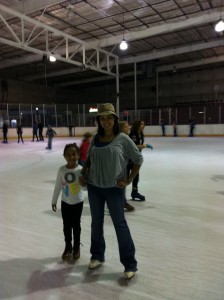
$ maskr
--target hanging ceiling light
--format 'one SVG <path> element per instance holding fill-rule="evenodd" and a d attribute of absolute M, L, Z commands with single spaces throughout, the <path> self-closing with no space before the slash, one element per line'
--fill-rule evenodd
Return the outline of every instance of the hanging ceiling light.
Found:
<path fill-rule="evenodd" d="M 125 39 L 124 38 L 120 44 L 120 46 L 119 46 L 121 50 L 126 50 L 128 47 L 128 45 Z"/>
<path fill-rule="evenodd" d="M 216 32 L 220 32 L 224 31 L 224 22 L 221 18 L 219 21 L 215 26 L 215 30 Z"/>
<path fill-rule="evenodd" d="M 52 54 L 50 54 L 49 59 L 50 62 L 55 62 L 56 61 L 56 57 Z"/>
<path fill-rule="evenodd" d="M 50 49 L 49 56 L 48 57 L 50 62 L 55 62 L 56 60 L 56 58 L 53 51 L 51 50 Z M 51 33 L 49 37 L 49 47 L 53 48 L 53 34 Z"/>
<path fill-rule="evenodd" d="M 125 40 L 124 35 L 124 28 L 123 30 L 123 38 L 119 46 L 121 50 L 126 50 L 128 47 L 127 41 Z M 123 29 L 124 27 L 124 11 L 123 13 Z"/>

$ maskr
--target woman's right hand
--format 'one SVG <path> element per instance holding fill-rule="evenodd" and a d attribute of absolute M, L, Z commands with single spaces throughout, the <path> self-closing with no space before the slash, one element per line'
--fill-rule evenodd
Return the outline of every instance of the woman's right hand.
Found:
<path fill-rule="evenodd" d="M 129 183 L 127 180 L 123 179 L 119 179 L 118 181 L 117 179 L 117 187 L 122 188 L 126 187 Z"/>

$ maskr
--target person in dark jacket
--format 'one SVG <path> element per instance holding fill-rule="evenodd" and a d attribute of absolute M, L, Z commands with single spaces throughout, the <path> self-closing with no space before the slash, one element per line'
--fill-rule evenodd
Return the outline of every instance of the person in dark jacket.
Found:
<path fill-rule="evenodd" d="M 18 141 L 19 144 L 20 140 L 21 138 L 21 142 L 24 143 L 22 135 L 23 133 L 23 131 L 21 123 L 20 122 L 17 126 L 16 131 L 17 129 Z"/>
<path fill-rule="evenodd" d="M 165 124 L 163 119 L 161 119 L 161 123 L 160 123 L 162 131 L 162 136 L 165 136 L 166 135 Z"/>
<path fill-rule="evenodd" d="M 7 137 L 8 131 L 8 123 L 5 121 L 3 125 L 3 130 L 2 128 L 3 134 L 3 143 L 8 143 Z"/>
<path fill-rule="evenodd" d="M 130 132 L 129 137 L 133 140 L 140 152 L 145 148 L 150 148 L 152 151 L 153 147 L 149 144 L 144 144 L 144 134 L 143 132 L 145 125 L 144 121 L 140 119 L 136 119 L 134 122 Z M 138 191 L 139 173 L 135 176 L 135 177 L 132 183 L 132 190 L 131 194 L 132 200 L 139 201 L 145 201 L 145 196 L 140 194 Z M 128 167 L 131 171 L 132 167 L 132 163 L 130 160 Z"/>
<path fill-rule="evenodd" d="M 195 123 L 194 118 L 193 118 L 189 120 L 189 130 L 190 128 L 189 133 L 189 137 L 193 137 L 194 135 Z"/>
<path fill-rule="evenodd" d="M 36 142 L 38 142 L 39 141 L 37 133 L 38 129 L 38 126 L 36 121 L 34 121 L 33 126 L 33 137 L 32 142 L 34 142 L 34 138 L 36 137 Z"/>
<path fill-rule="evenodd" d="M 43 132 L 43 125 L 39 120 L 38 125 L 38 131 L 39 139 L 40 141 L 44 141 Z"/>

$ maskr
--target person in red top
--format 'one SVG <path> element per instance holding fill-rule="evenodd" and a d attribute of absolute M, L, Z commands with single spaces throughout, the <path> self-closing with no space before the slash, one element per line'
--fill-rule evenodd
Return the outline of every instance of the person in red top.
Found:
<path fill-rule="evenodd" d="M 80 151 L 79 162 L 78 160 L 79 165 L 83 166 L 87 158 L 87 155 L 89 148 L 92 136 L 93 135 L 89 132 L 86 132 L 83 137 L 82 143 L 81 143 L 80 147 Z"/>

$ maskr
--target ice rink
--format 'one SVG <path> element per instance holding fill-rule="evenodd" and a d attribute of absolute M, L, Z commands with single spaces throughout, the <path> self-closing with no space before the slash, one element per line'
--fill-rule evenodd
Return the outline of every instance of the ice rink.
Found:
<path fill-rule="evenodd" d="M 64 163 L 63 150 L 66 143 L 75 142 L 80 143 L 81 138 L 54 138 L 52 151 L 45 150 L 46 142 L 31 142 L 26 139 L 24 144 L 11 141 L 7 144 L 0 144 L 0 187 L 1 191 L 0 210 L 0 299 L 33 300 L 150 300 L 224 300 L 224 138 L 163 138 L 159 138 L 146 138 L 146 141 L 154 146 L 154 150 L 143 149 L 144 162 L 140 172 L 139 191 L 147 197 L 145 202 L 129 202 L 136 207 L 134 212 L 127 212 L 126 216 L 136 247 L 136 256 L 139 270 L 130 282 L 123 279 L 123 267 L 119 261 L 118 248 L 115 232 L 109 215 L 105 215 L 106 260 L 102 267 L 94 271 L 88 271 L 89 258 L 91 218 L 86 194 L 82 218 L 81 257 L 75 264 L 61 263 L 61 255 L 64 249 L 64 245 L 59 198 L 57 214 L 51 210 L 51 201 L 57 170 Z M 127 198 L 130 199 L 130 187 L 127 188 Z"/>

